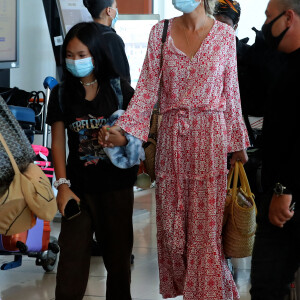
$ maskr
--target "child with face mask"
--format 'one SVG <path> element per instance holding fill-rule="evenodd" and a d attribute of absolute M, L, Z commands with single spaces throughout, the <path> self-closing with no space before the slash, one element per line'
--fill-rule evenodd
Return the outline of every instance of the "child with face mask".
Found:
<path fill-rule="evenodd" d="M 235 300 L 240 298 L 224 256 L 221 239 L 223 216 L 226 194 L 227 170 L 227 154 L 232 153 L 232 165 L 238 159 L 244 163 L 248 160 L 245 150 L 249 145 L 247 133 L 242 117 L 237 77 L 235 32 L 232 28 L 210 17 L 213 12 L 214 0 L 172 0 L 174 7 L 183 12 L 182 16 L 169 20 L 166 41 L 163 48 L 163 65 L 160 69 L 161 47 L 164 21 L 160 22 L 152 28 L 146 56 L 135 94 L 126 112 L 117 122 L 115 129 L 121 129 L 145 141 L 147 140 L 151 113 L 160 93 L 160 111 L 162 118 L 158 132 L 158 139 L 156 153 L 156 200 L 158 257 L 160 277 L 160 292 L 164 298 L 174 298 L 180 295 L 186 300 Z M 110 133 L 103 128 L 99 133 L 99 140 L 102 145 L 113 144 Z"/>
<path fill-rule="evenodd" d="M 95 231 L 97 241 L 102 245 L 104 262 L 107 272 L 107 284 L 106 299 L 115 300 L 123 299 L 131 300 L 130 289 L 130 262 L 133 243 L 132 215 L 133 209 L 133 187 L 136 177 L 138 166 L 125 169 L 121 169 L 112 164 L 102 146 L 98 145 L 97 137 L 99 129 L 106 124 L 110 116 L 119 109 L 125 109 L 133 94 L 133 89 L 124 88 L 125 82 L 115 77 L 115 72 L 111 67 L 110 61 L 105 52 L 98 25 L 93 23 L 80 23 L 71 28 L 66 37 L 62 48 L 64 81 L 52 91 L 48 108 L 47 123 L 51 125 L 52 137 L 52 149 L 56 178 L 55 186 L 58 190 L 57 199 L 59 210 L 63 214 L 59 241 L 61 251 L 57 274 L 56 300 L 80 300 L 84 297 L 89 275 L 92 237 Z M 65 208 L 70 199 L 75 199 L 80 205 L 81 214 L 71 219 L 65 219 Z M 126 138 L 122 133 L 116 132 L 114 143 L 118 145 L 127 143 Z M 69 154 L 66 164 L 65 133 L 67 128 Z"/>
<path fill-rule="evenodd" d="M 117 73 L 125 79 L 130 83 L 130 73 L 128 61 L 125 51 L 125 46 L 122 38 L 118 35 L 114 29 L 114 27 L 118 19 L 118 15 L 117 0 L 83 0 L 83 3 L 88 10 L 92 17 L 95 23 L 98 24 L 105 46 L 106 55 L 111 59 L 113 66 Z"/>

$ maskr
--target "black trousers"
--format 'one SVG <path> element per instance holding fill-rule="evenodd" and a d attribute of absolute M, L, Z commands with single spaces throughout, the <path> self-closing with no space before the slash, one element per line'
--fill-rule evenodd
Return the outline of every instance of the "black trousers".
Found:
<path fill-rule="evenodd" d="M 300 264 L 300 211 L 296 210 L 292 219 L 281 228 L 275 226 L 270 223 L 268 217 L 269 206 L 272 194 L 264 195 L 257 218 L 258 225 L 255 240 L 254 248 L 252 257 L 251 278 L 251 287 L 250 292 L 252 300 L 283 300 L 288 293 L 290 284 L 294 279 L 294 275 Z"/>
<path fill-rule="evenodd" d="M 103 250 L 103 260 L 107 271 L 106 294 L 106 300 L 131 300 L 130 286 L 131 280 L 131 266 L 130 261 L 133 244 L 133 227 L 132 223 L 133 203 L 134 196 L 132 188 L 123 190 L 115 191 L 93 195 L 84 194 L 81 198 L 81 215 L 70 220 L 62 218 L 61 231 L 59 238 L 60 254 L 57 273 L 56 293 L 56 300 L 79 300 L 83 299 L 88 281 L 93 233 L 95 232 L 97 240 L 100 243 Z"/>

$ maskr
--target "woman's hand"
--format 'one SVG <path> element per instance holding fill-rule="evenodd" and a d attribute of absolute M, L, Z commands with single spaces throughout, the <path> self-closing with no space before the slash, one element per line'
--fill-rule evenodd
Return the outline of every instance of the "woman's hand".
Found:
<path fill-rule="evenodd" d="M 127 140 L 123 133 L 123 130 L 118 126 L 113 126 L 111 127 L 107 126 L 103 126 L 100 130 L 98 134 L 98 142 L 103 148 L 108 147 L 112 148 L 113 147 L 124 146 L 127 144 Z"/>
<path fill-rule="evenodd" d="M 70 199 L 75 199 L 79 204 L 80 200 L 72 191 L 66 184 L 63 184 L 58 187 L 58 193 L 56 198 L 58 206 L 58 208 L 61 214 L 64 216 L 64 213 L 65 207 L 67 203 Z"/>
<path fill-rule="evenodd" d="M 234 167 L 236 161 L 241 161 L 244 165 L 248 160 L 248 156 L 246 152 L 246 150 L 240 150 L 242 151 L 233 152 L 232 157 L 230 161 L 231 167 Z"/>
<path fill-rule="evenodd" d="M 286 222 L 290 220 L 293 216 L 294 212 L 289 209 L 292 199 L 292 195 L 285 194 L 283 195 L 277 196 L 279 195 L 274 194 L 271 201 L 269 208 L 269 218 L 270 222 L 274 225 L 282 228 Z"/>

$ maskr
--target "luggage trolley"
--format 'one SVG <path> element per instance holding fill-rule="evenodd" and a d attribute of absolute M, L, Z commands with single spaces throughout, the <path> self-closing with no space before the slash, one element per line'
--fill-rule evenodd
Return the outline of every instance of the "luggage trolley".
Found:
<path fill-rule="evenodd" d="M 28 231 L 10 236 L 6 236 L 0 235 L 0 255 L 13 255 L 15 259 L 11 262 L 5 263 L 0 267 L 1 270 L 7 270 L 21 266 L 22 262 L 22 256 L 27 255 L 25 256 L 36 258 L 36 265 L 42 266 L 45 271 L 48 272 L 53 270 L 57 261 L 57 258 L 59 250 L 58 242 L 55 237 L 50 236 L 51 229 L 50 222 L 37 219 L 35 226 Z M 53 87 L 57 85 L 57 81 L 52 77 L 47 77 L 44 81 L 44 86 L 47 91 L 43 107 L 43 146 L 32 145 L 36 155 L 35 163 L 41 168 L 52 183 L 52 180 L 54 171 L 51 160 L 49 159 L 48 138 L 48 126 L 45 121 L 50 93 Z M 11 110 L 30 140 L 33 141 L 33 137 L 31 133 L 34 132 L 35 116 L 32 109 L 23 107 L 13 106 Z"/>

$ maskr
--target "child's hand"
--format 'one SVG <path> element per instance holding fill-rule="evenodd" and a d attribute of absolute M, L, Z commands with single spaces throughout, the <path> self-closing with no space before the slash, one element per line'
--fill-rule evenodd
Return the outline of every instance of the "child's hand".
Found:
<path fill-rule="evenodd" d="M 64 216 L 64 213 L 65 207 L 67 203 L 70 199 L 74 199 L 78 202 L 80 202 L 80 200 L 67 185 L 63 184 L 58 187 L 58 193 L 56 198 L 58 206 L 58 208 L 61 214 Z"/>
<path fill-rule="evenodd" d="M 127 140 L 125 136 L 122 133 L 122 129 L 118 126 L 109 127 L 107 126 L 103 126 L 100 130 L 98 134 L 98 143 L 103 147 L 111 147 L 124 146 L 127 144 Z"/>

